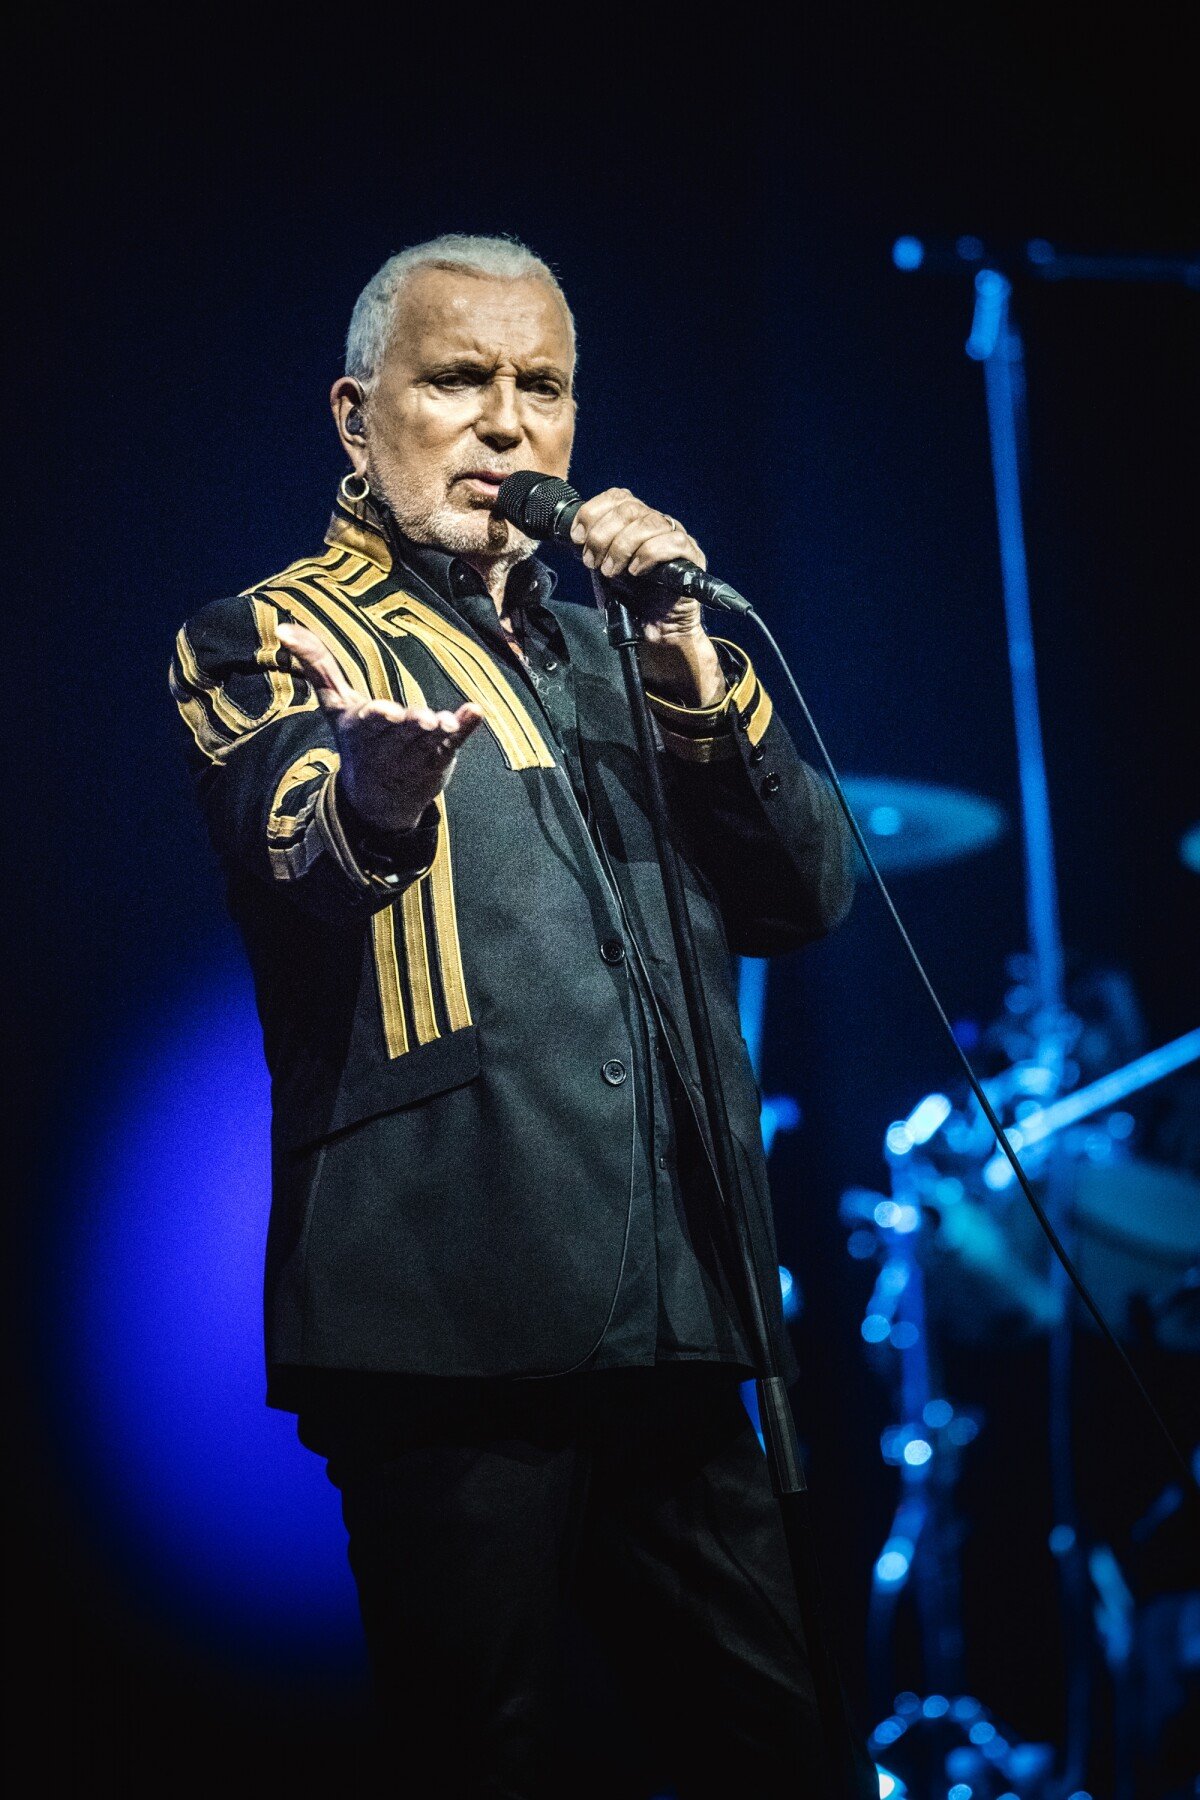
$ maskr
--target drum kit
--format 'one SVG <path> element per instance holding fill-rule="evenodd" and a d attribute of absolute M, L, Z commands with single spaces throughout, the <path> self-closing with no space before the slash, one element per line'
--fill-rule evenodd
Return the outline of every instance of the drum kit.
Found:
<path fill-rule="evenodd" d="M 1050 1454 L 1054 1552 L 1069 1644 L 1082 1662 L 1064 1753 L 1022 1741 L 965 1688 L 960 1562 L 966 1526 L 957 1497 L 968 1449 L 987 1427 L 976 1397 L 955 1389 L 957 1352 L 1045 1341 L 1049 1349 L 1047 1427 L 1059 1449 L 1071 1440 L 1072 1340 L 1091 1324 L 1052 1258 L 973 1097 L 926 1093 L 883 1134 L 886 1188 L 846 1190 L 839 1205 L 851 1257 L 875 1271 L 860 1330 L 868 1355 L 890 1391 L 892 1420 L 881 1436 L 882 1457 L 899 1481 L 894 1516 L 874 1562 L 867 1639 L 875 1730 L 870 1743 L 889 1793 L 1040 1797 L 1084 1792 L 1093 1653 L 1107 1644 L 1088 1623 L 1114 1570 L 1129 1612 L 1129 1590 L 1112 1547 L 1086 1542 L 1068 1457 Z M 1113 971 L 1077 980 L 1052 1024 L 1039 1016 L 1029 957 L 1012 958 L 1002 1017 L 980 1035 L 981 1051 L 998 1065 L 983 1082 L 1093 1297 L 1122 1339 L 1200 1357 L 1200 1180 L 1194 1168 L 1163 1161 L 1163 1133 L 1144 1146 L 1134 1098 L 1200 1058 L 1200 1029 L 1113 1065 L 1139 1028 L 1129 983 Z M 993 803 L 947 789 L 860 778 L 844 782 L 884 878 L 945 864 L 996 839 L 1007 823 Z M 1128 1689 L 1139 1679 L 1126 1653 L 1110 1671 Z M 1171 1143 L 1194 1163 L 1193 1124 Z M 901 1610 L 907 1603 L 915 1625 L 897 1650 Z M 1136 1706 L 1125 1706 L 1131 1740 L 1137 1736 Z M 917 1668 L 900 1668 L 915 1639 Z"/>
<path fill-rule="evenodd" d="M 1161 1789 L 1147 1773 L 1166 1714 L 1151 1726 L 1148 1695 L 1183 1691 L 1186 1632 L 1178 1618 L 1142 1636 L 1159 1644 L 1157 1662 L 1139 1637 L 1139 1604 L 1128 1572 L 1139 1532 L 1142 1541 L 1185 1508 L 1180 1486 L 1165 1488 L 1122 1545 L 1098 1541 L 1076 1493 L 1074 1369 L 1091 1326 L 971 1092 L 925 1094 L 884 1132 L 885 1187 L 849 1189 L 839 1204 L 850 1256 L 875 1272 L 860 1335 L 889 1391 L 892 1421 L 881 1435 L 881 1455 L 898 1482 L 894 1517 L 874 1561 L 866 1645 L 881 1796 L 959 1800 L 1086 1800 L 1100 1666 L 1107 1664 L 1114 1800 L 1142 1800 Z M 976 310 L 966 352 L 984 366 L 1017 749 L 1029 951 L 1010 959 L 1001 1015 L 969 1047 L 988 1098 L 1079 1272 L 1118 1338 L 1138 1351 L 1200 1357 L 1200 1126 L 1195 1085 L 1157 1086 L 1200 1060 L 1200 1028 L 1148 1051 L 1130 980 L 1113 969 L 1068 975 L 1063 951 L 1029 604 L 1020 486 L 1021 352 L 1005 276 L 984 268 L 976 278 Z M 980 1347 L 1006 1358 L 1018 1344 L 1042 1347 L 1050 1537 L 1065 1651 L 1065 1722 L 1059 1745 L 1024 1742 L 967 1689 L 962 1597 L 965 1520 L 959 1492 L 973 1443 L 990 1429 L 978 1394 L 956 1392 Z M 1009 824 L 994 802 L 949 788 L 862 776 L 842 784 L 884 879 L 939 867 L 996 842 Z M 761 1036 L 762 984 L 744 963 L 741 993 L 752 1055 Z M 1184 833 L 1178 850 L 1184 865 L 1200 874 L 1200 823 Z M 1172 1118 L 1167 1132 L 1145 1119 L 1151 1090 Z M 767 1132 L 783 1119 L 779 1100 L 764 1105 Z"/>

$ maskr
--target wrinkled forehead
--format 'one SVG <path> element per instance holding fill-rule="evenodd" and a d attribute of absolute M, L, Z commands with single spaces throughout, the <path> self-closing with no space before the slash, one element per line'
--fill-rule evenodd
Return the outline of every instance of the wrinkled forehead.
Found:
<path fill-rule="evenodd" d="M 569 314 L 560 294 L 549 282 L 539 278 L 500 279 L 459 270 L 428 268 L 417 270 L 399 290 L 387 358 L 418 369 L 456 357 L 480 358 L 490 364 L 508 359 L 520 367 L 553 367 L 569 374 L 574 364 L 574 338 Z"/>

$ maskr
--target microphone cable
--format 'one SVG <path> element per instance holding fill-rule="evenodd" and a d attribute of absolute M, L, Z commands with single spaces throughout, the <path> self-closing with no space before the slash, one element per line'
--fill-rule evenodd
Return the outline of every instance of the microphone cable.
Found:
<path fill-rule="evenodd" d="M 970 1087 L 1044 1235 L 1078 1295 L 1143 1402 L 1184 1477 L 1186 1491 L 1195 1491 L 1195 1478 L 1187 1460 L 1131 1360 L 1079 1274 L 1035 1192 L 1001 1122 L 958 1039 L 872 855 L 818 727 L 782 651 L 770 629 L 754 608 L 743 602 L 746 615 L 765 638 L 781 668 L 808 729 L 876 891 L 881 898 L 928 999 L 949 1040 Z"/>

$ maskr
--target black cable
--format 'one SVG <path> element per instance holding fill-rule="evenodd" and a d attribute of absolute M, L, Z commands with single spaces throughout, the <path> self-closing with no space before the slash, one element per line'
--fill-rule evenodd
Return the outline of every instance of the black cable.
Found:
<path fill-rule="evenodd" d="M 871 853 L 823 739 L 779 645 L 767 625 L 752 607 L 746 613 L 767 640 L 786 678 L 822 760 L 835 793 L 875 887 L 894 924 L 928 998 L 955 1051 L 970 1086 L 1021 1189 L 1051 1247 L 1084 1305 L 1135 1387 L 1190 1486 L 1193 1479 L 1190 1466 L 1131 1361 L 1074 1266 L 1036 1194 L 968 1058 L 962 1048 Z"/>

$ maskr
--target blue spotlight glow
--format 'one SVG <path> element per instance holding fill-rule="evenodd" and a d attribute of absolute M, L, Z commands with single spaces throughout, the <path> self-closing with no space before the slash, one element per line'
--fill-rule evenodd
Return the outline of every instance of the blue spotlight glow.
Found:
<path fill-rule="evenodd" d="M 996 1737 L 996 1728 L 988 1721 L 980 1720 L 971 1726 L 969 1732 L 970 1741 L 977 1746 L 982 1746 L 991 1742 Z"/>
<path fill-rule="evenodd" d="M 884 1551 L 877 1560 L 875 1566 L 875 1577 L 882 1586 L 894 1586 L 904 1580 L 910 1568 L 910 1559 L 901 1551 L 893 1549 Z"/>
<path fill-rule="evenodd" d="M 784 1318 L 788 1320 L 796 1318 L 800 1311 L 800 1296 L 791 1272 L 784 1265 L 779 1265 L 782 1310 Z"/>
<path fill-rule="evenodd" d="M 169 994 L 162 1015 L 108 1050 L 107 1067 L 118 1071 L 80 1135 L 87 1161 L 71 1173 L 78 1201 L 57 1297 L 62 1363 L 56 1375 L 75 1477 L 91 1515 L 136 1588 L 163 1608 L 179 1631 L 218 1650 L 327 1669 L 359 1662 L 361 1636 L 338 1502 L 320 1461 L 297 1443 L 294 1417 L 265 1409 L 262 1337 L 262 1266 L 269 1198 L 269 1092 L 252 989 L 241 969 L 217 968 L 195 991 Z"/>
<path fill-rule="evenodd" d="M 946 1800 L 972 1800 L 973 1790 L 969 1784 L 963 1783 L 955 1783 L 948 1791 Z"/>
<path fill-rule="evenodd" d="M 902 1779 L 876 1763 L 880 1800 L 906 1800 L 908 1790 Z"/>
<path fill-rule="evenodd" d="M 936 1092 L 923 1098 L 905 1121 L 905 1127 L 912 1143 L 919 1145 L 928 1141 L 940 1128 L 952 1110 L 950 1100 L 943 1094 Z"/>
<path fill-rule="evenodd" d="M 904 272 L 912 272 L 919 268 L 924 260 L 924 246 L 920 240 L 912 236 L 901 236 L 895 240 L 892 249 L 892 257 L 895 268 Z"/>
<path fill-rule="evenodd" d="M 886 1148 L 891 1155 L 898 1157 L 905 1155 L 913 1148 L 912 1142 L 904 1122 L 896 1122 L 889 1127 L 885 1136 Z"/>
<path fill-rule="evenodd" d="M 889 804 L 878 804 L 870 809 L 867 818 L 867 829 L 872 835 L 885 838 L 897 836 L 903 828 L 903 814 L 896 806 Z"/>
<path fill-rule="evenodd" d="M 1071 1526 L 1064 1524 L 1057 1524 L 1051 1530 L 1048 1537 L 1048 1545 L 1053 1555 L 1062 1556 L 1068 1553 L 1074 1548 L 1076 1540 L 1076 1534 Z"/>
<path fill-rule="evenodd" d="M 928 1463 L 933 1455 L 932 1446 L 924 1439 L 917 1437 L 910 1440 L 905 1446 L 903 1452 L 903 1458 L 906 1464 L 913 1467 L 919 1467 Z"/>
<path fill-rule="evenodd" d="M 953 1417 L 953 1408 L 950 1402 L 943 1398 L 930 1400 L 923 1409 L 923 1422 L 932 1429 L 938 1429 L 947 1425 Z"/>
<path fill-rule="evenodd" d="M 901 1321 L 893 1325 L 889 1335 L 892 1346 L 899 1350 L 905 1350 L 913 1347 L 919 1341 L 919 1334 L 918 1327 L 912 1321 Z"/>
<path fill-rule="evenodd" d="M 945 1696 L 934 1694 L 927 1697 L 922 1705 L 922 1712 L 926 1718 L 933 1719 L 944 1717 L 950 1709 L 950 1702 Z"/>
<path fill-rule="evenodd" d="M 877 1313 L 871 1313 L 864 1319 L 860 1329 L 863 1339 L 869 1343 L 881 1343 L 888 1338 L 890 1331 L 890 1321 L 882 1315 Z"/>

